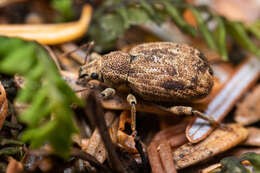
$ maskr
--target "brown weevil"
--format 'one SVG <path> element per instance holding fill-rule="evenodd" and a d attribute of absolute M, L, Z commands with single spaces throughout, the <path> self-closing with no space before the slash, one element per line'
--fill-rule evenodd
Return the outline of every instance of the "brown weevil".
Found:
<path fill-rule="evenodd" d="M 93 60 L 80 68 L 79 76 L 80 80 L 88 81 L 91 79 L 98 79 L 111 88 L 106 89 L 101 93 L 106 99 L 114 94 L 115 94 L 115 89 L 119 91 L 125 90 L 133 94 L 128 95 L 127 100 L 132 106 L 132 130 L 135 131 L 135 109 L 136 99 L 134 95 L 138 96 L 143 99 L 149 101 L 173 103 L 181 103 L 190 102 L 197 99 L 200 99 L 208 95 L 212 88 L 213 84 L 213 72 L 207 60 L 200 51 L 185 44 L 166 42 L 156 42 L 152 43 L 147 43 L 135 46 L 127 53 L 120 51 L 115 51 Z M 181 106 L 176 106 L 169 108 L 176 114 L 181 114 L 196 115 L 213 123 L 217 123 L 213 120 L 205 116 L 201 112 L 193 110 L 191 107 Z"/>

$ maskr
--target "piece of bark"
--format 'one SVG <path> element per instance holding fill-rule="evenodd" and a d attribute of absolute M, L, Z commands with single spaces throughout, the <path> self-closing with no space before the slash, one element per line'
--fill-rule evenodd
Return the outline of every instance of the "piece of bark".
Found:
<path fill-rule="evenodd" d="M 243 100 L 242 102 L 238 104 L 236 112 L 234 117 L 235 121 L 239 123 L 244 125 L 248 125 L 256 122 L 260 120 L 260 85 L 257 85 Z"/>
<path fill-rule="evenodd" d="M 260 147 L 260 128 L 253 127 L 249 127 L 248 129 L 247 127 L 248 132 L 248 136 L 246 140 L 243 143 L 243 145 L 253 146 L 257 146 Z"/>
<path fill-rule="evenodd" d="M 173 158 L 171 154 L 171 148 L 168 142 L 166 141 L 160 144 L 158 148 L 160 157 L 161 158 L 161 162 L 165 171 L 165 173 L 177 173 L 176 168 L 175 169 Z"/>
<path fill-rule="evenodd" d="M 181 169 L 197 163 L 207 159 L 213 156 L 223 152 L 235 146 L 245 140 L 248 134 L 247 129 L 238 124 L 231 124 L 226 126 L 232 129 L 223 129 L 219 128 L 217 129 L 209 136 L 203 141 L 197 144 L 190 144 L 192 143 L 185 144 L 174 151 L 173 152 L 173 157 L 176 164 L 176 169 Z"/>

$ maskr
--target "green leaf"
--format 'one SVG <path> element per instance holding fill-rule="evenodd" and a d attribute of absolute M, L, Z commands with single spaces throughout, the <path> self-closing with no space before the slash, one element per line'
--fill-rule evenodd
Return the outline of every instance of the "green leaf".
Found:
<path fill-rule="evenodd" d="M 218 23 L 218 25 L 216 29 L 216 37 L 215 39 L 218 47 L 218 51 L 220 54 L 222 58 L 222 60 L 227 61 L 228 59 L 227 47 L 226 42 L 226 31 L 223 19 L 222 18 L 218 16 L 214 16 L 214 18 Z"/>
<path fill-rule="evenodd" d="M 241 156 L 241 160 L 246 160 L 251 161 L 249 162 L 253 165 L 255 173 L 256 172 L 260 172 L 260 154 L 258 154 L 251 152 L 247 152 L 249 153 L 246 153 Z"/>
<path fill-rule="evenodd" d="M 92 26 L 89 31 L 90 34 L 93 39 L 98 44 L 96 45 L 101 45 L 105 47 L 109 47 L 109 43 L 110 43 L 114 41 L 121 35 L 124 33 L 124 22 L 121 16 L 117 14 L 109 14 L 101 17 L 100 18 L 98 21 L 98 23 Z"/>
<path fill-rule="evenodd" d="M 247 50 L 248 50 L 253 53 L 257 55 L 258 56 L 260 56 L 260 51 L 258 47 L 251 41 L 246 31 L 246 30 L 242 23 L 230 21 L 226 21 L 225 23 L 227 27 L 227 30 L 231 37 L 238 42 L 239 45 Z"/>
<path fill-rule="evenodd" d="M 190 9 L 196 19 L 197 23 L 198 23 L 198 27 L 201 33 L 209 47 L 214 50 L 217 50 L 217 46 L 213 37 L 207 26 L 202 17 L 203 16 L 201 16 L 199 11 L 192 7 L 188 8 Z"/>
<path fill-rule="evenodd" d="M 136 25 L 149 22 L 150 21 L 149 17 L 146 12 L 145 13 L 142 9 L 136 8 L 121 8 L 117 10 L 117 11 L 122 18 L 124 23 L 124 29 L 128 29 L 131 25 Z"/>
<path fill-rule="evenodd" d="M 176 7 L 175 7 L 169 2 L 165 0 L 163 0 L 162 3 L 164 5 L 165 9 L 170 16 L 173 20 L 175 24 L 179 27 L 180 27 L 181 30 L 193 36 L 196 36 L 197 34 L 197 33 L 196 29 L 187 23 L 182 17 L 180 13 Z"/>
<path fill-rule="evenodd" d="M 23 141 L 30 142 L 32 148 L 39 147 L 44 144 L 48 143 L 52 146 L 54 153 L 62 157 L 67 158 L 69 155 L 70 148 L 72 143 L 72 134 L 78 132 L 73 122 L 73 112 L 70 107 L 72 103 L 76 103 L 80 106 L 84 106 L 83 101 L 78 99 L 72 90 L 61 77 L 55 64 L 51 59 L 45 49 L 36 43 L 10 38 L 0 36 L 0 70 L 2 73 L 15 74 L 17 73 L 25 77 L 25 87 L 20 90 L 16 99 L 18 101 L 29 105 L 27 109 L 19 116 L 21 120 L 27 124 L 27 130 L 23 132 L 22 137 Z M 11 49 L 5 49 L 7 48 L 13 48 Z"/>
<path fill-rule="evenodd" d="M 222 168 L 221 173 L 249 173 L 249 170 L 247 169 L 241 164 L 239 159 L 235 157 L 227 157 L 221 160 L 221 162 Z"/>
<path fill-rule="evenodd" d="M 63 22 L 69 21 L 73 19 L 75 15 L 74 13 L 74 9 L 72 7 L 72 0 L 52 0 L 51 3 L 52 7 L 58 11 L 61 15 L 61 17 L 57 20 Z"/>

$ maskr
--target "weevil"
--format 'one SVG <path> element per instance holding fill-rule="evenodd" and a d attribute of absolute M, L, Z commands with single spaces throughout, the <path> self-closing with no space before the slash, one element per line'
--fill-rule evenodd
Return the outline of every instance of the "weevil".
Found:
<path fill-rule="evenodd" d="M 115 51 L 102 56 L 95 59 L 81 67 L 79 73 L 79 78 L 86 82 L 92 79 L 97 79 L 101 81 L 109 87 L 102 92 L 105 99 L 115 94 L 116 90 L 120 92 L 126 91 L 130 93 L 127 97 L 127 101 L 131 104 L 132 128 L 133 132 L 135 129 L 135 104 L 137 103 L 135 95 L 146 101 L 174 103 L 184 103 L 203 98 L 208 95 L 212 88 L 213 84 L 213 72 L 206 58 L 201 52 L 194 48 L 182 43 L 160 42 L 155 42 L 151 43 L 146 43 L 138 45 L 132 48 L 128 53 L 120 51 Z M 211 123 L 216 124 L 214 120 L 205 116 L 200 112 L 192 109 L 191 107 L 181 106 L 174 106 L 169 109 L 178 115 L 180 114 L 195 115 L 207 120 Z"/>

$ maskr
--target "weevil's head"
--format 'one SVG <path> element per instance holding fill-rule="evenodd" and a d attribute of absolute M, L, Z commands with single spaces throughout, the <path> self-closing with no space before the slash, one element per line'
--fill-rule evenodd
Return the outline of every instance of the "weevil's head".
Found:
<path fill-rule="evenodd" d="M 96 57 L 95 59 L 84 65 L 80 67 L 79 72 L 79 80 L 84 83 L 89 81 L 93 79 L 102 81 L 101 67 L 102 65 L 101 66 L 102 57 L 100 56 L 101 57 Z"/>

